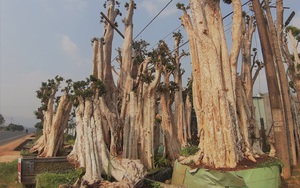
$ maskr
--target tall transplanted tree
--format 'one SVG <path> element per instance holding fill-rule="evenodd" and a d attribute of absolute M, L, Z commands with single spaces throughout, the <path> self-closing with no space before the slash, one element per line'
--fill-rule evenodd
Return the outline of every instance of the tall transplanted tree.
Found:
<path fill-rule="evenodd" d="M 37 92 L 37 96 L 41 101 L 42 106 L 35 112 L 36 117 L 42 121 L 43 127 L 43 134 L 35 143 L 30 150 L 32 152 L 38 152 L 39 156 L 44 157 L 52 157 L 57 156 L 58 152 L 63 148 L 64 140 L 64 131 L 68 123 L 69 118 L 73 103 L 69 95 L 71 84 L 71 80 L 66 80 L 67 84 L 66 88 L 62 91 L 65 93 L 61 97 L 56 95 L 59 90 L 59 87 L 64 78 L 56 75 L 55 79 L 49 79 L 48 82 L 42 82 L 40 89 Z"/>
<path fill-rule="evenodd" d="M 128 157 L 132 160 L 123 159 L 119 161 L 116 157 L 118 148 L 117 144 L 122 142 L 120 135 L 122 132 L 118 130 L 124 127 L 124 148 L 127 147 L 125 140 L 129 137 L 126 131 L 127 126 L 135 125 L 132 118 L 136 113 L 129 114 L 126 105 L 132 101 L 132 107 L 130 112 L 135 112 L 135 101 L 136 93 L 131 91 L 129 87 L 133 87 L 132 77 L 134 73 L 130 70 L 135 68 L 132 64 L 132 17 L 135 4 L 133 0 L 125 4 L 128 11 L 124 20 L 125 26 L 125 34 L 124 45 L 119 58 L 120 66 L 122 70 L 119 74 L 120 78 L 116 87 L 113 77 L 113 68 L 111 64 L 112 49 L 112 45 L 114 30 L 110 23 L 115 23 L 115 19 L 120 13 L 119 9 L 115 7 L 120 5 L 119 1 L 109 0 L 104 4 L 107 9 L 106 15 L 110 22 L 104 20 L 104 36 L 101 38 L 95 38 L 92 40 L 93 44 L 93 76 L 85 83 L 78 83 L 74 84 L 74 91 L 77 97 L 78 104 L 76 108 L 76 129 L 77 135 L 73 150 L 67 158 L 78 167 L 86 168 L 86 172 L 82 179 L 90 184 L 96 183 L 102 179 L 103 174 L 112 175 L 118 182 L 126 181 L 133 185 L 139 182 L 144 173 L 144 168 L 138 160 L 133 160 L 135 157 Z M 148 150 L 143 153 L 144 157 L 143 162 L 150 165 L 147 161 L 147 157 L 151 155 L 150 142 L 149 145 L 141 143 L 141 147 L 148 147 Z M 136 70 L 141 71 L 145 71 L 150 60 L 149 58 L 142 62 L 143 67 Z M 146 131 L 147 135 L 142 135 L 147 142 L 152 130 Z M 130 134 L 137 133 L 132 128 Z M 133 147 L 131 152 L 137 152 Z M 137 92 L 139 100 L 141 95 Z M 150 116 L 152 112 L 147 111 Z M 137 135 L 132 138 L 139 138 Z M 150 110 L 153 106 L 148 106 Z M 122 110 L 119 108 L 121 103 Z M 151 90 L 153 86 L 148 87 Z M 147 92 L 147 89 L 141 91 Z M 138 144 L 137 141 L 133 144 Z"/>
<path fill-rule="evenodd" d="M 242 158 L 248 158 L 255 161 L 251 149 L 247 143 L 247 127 L 240 126 L 237 114 L 237 99 L 236 92 L 237 64 L 238 56 L 240 51 L 241 43 L 242 10 L 240 0 L 232 1 L 233 12 L 232 29 L 232 43 L 230 55 L 229 55 L 225 36 L 220 8 L 220 1 L 200 0 L 190 0 L 190 7 L 185 7 L 182 3 L 177 6 L 184 11 L 181 20 L 186 30 L 189 40 L 192 63 L 193 85 L 193 102 L 198 124 L 198 133 L 200 141 L 198 146 L 199 150 L 197 154 L 182 161 L 190 161 L 191 158 L 196 162 L 200 162 L 213 167 L 225 167 L 234 168 Z M 187 12 L 187 8 L 191 8 L 191 17 Z"/>

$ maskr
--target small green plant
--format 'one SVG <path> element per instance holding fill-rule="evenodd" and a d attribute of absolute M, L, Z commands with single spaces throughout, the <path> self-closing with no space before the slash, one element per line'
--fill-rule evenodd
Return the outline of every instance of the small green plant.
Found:
<path fill-rule="evenodd" d="M 198 148 L 196 145 L 190 145 L 192 146 L 187 146 L 183 148 L 181 148 L 180 155 L 183 156 L 187 156 L 195 154 L 197 152 L 198 152 L 199 149 Z"/>
<path fill-rule="evenodd" d="M 158 168 L 168 167 L 171 166 L 170 161 L 164 157 L 161 157 L 156 160 L 154 162 L 155 167 Z"/>
<path fill-rule="evenodd" d="M 156 153 L 158 154 L 155 154 L 154 160 L 154 164 L 155 168 L 162 168 L 171 166 L 171 165 L 170 161 L 161 154 L 160 153 Z"/>

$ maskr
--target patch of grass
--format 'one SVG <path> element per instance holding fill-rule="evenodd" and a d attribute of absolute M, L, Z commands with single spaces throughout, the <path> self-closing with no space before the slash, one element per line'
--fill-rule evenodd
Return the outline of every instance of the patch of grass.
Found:
<path fill-rule="evenodd" d="M 8 163 L 0 163 L 0 180 L 6 182 L 14 182 L 18 180 L 18 161 L 16 160 L 13 161 Z"/>
<path fill-rule="evenodd" d="M 192 146 L 187 146 L 183 148 L 181 148 L 180 155 L 183 156 L 188 157 L 186 156 L 193 155 L 197 152 L 198 152 L 199 148 L 198 150 L 198 146 L 194 145 L 190 145 Z"/>
<path fill-rule="evenodd" d="M 82 169 L 80 169 L 76 171 L 74 170 L 63 174 L 55 173 L 46 173 L 38 174 L 36 178 L 36 188 L 56 188 L 60 186 L 58 185 L 64 184 L 68 184 L 73 185 L 77 179 L 81 178 L 83 176 L 84 172 L 84 170 Z"/>
<path fill-rule="evenodd" d="M 20 187 L 20 188 L 23 186 L 20 184 L 16 183 L 18 179 L 18 160 L 14 160 L 14 161 L 6 163 L 0 163 L 0 188 L 13 187 L 17 188 Z"/>
<path fill-rule="evenodd" d="M 28 150 L 30 149 L 23 149 L 22 151 L 21 149 L 20 155 L 25 156 L 34 156 L 36 155 L 32 153 Z"/>

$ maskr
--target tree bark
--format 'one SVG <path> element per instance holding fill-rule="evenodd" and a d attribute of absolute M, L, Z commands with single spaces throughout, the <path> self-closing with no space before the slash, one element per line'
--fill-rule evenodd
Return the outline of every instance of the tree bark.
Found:
<path fill-rule="evenodd" d="M 198 123 L 198 128 L 200 140 L 199 146 L 199 151 L 195 158 L 210 166 L 219 167 L 225 167 L 234 168 L 242 156 L 241 145 L 240 141 L 241 137 L 240 133 L 237 128 L 236 103 L 235 91 L 236 69 L 237 58 L 240 45 L 240 35 L 238 34 L 233 37 L 233 44 L 230 59 L 227 54 L 228 54 L 220 9 L 219 1 L 201 1 L 191 0 L 190 3 L 193 23 L 185 10 L 181 19 L 189 37 L 193 70 L 193 101 Z M 240 1 L 236 1 L 233 5 L 234 9 L 234 16 L 233 33 L 237 33 L 241 26 L 241 8 Z"/>
<path fill-rule="evenodd" d="M 109 176 L 111 175 L 118 181 L 127 181 L 132 185 L 136 185 L 141 179 L 144 175 L 145 172 L 143 166 L 137 161 L 128 161 L 126 162 L 132 165 L 126 166 L 119 161 L 115 157 L 111 156 L 105 142 L 103 142 L 104 138 L 104 134 L 102 126 L 101 113 L 101 103 L 97 95 L 93 98 L 85 99 L 80 98 L 80 103 L 76 110 L 77 130 L 77 138 L 72 152 L 69 154 L 68 159 L 70 162 L 76 164 L 76 168 L 81 167 L 85 168 L 86 172 L 83 177 L 83 181 L 87 181 L 90 185 L 102 179 L 101 174 L 105 174 Z"/>
<path fill-rule="evenodd" d="M 254 66 L 255 62 L 255 56 L 253 57 L 253 61 L 251 61 L 251 49 L 253 34 L 255 30 L 256 26 L 253 22 L 254 22 L 254 17 L 246 17 L 243 19 L 242 26 L 242 43 L 241 47 L 242 57 L 242 65 L 241 78 L 240 78 L 242 83 L 240 88 L 245 94 L 246 99 L 245 97 L 247 107 L 245 108 L 249 109 L 248 113 L 247 114 L 247 118 L 248 120 L 247 125 L 243 125 L 245 126 L 243 127 L 248 126 L 249 130 L 250 131 L 248 139 L 253 139 L 251 145 L 255 152 L 259 154 L 263 153 L 261 149 L 259 137 L 259 129 L 255 116 L 255 108 L 253 102 L 253 85 L 255 81 L 255 77 L 252 78 L 252 71 L 253 71 L 252 67 Z M 260 67 L 258 67 L 258 72 L 260 69 Z M 252 138 L 251 137 L 252 134 Z"/>

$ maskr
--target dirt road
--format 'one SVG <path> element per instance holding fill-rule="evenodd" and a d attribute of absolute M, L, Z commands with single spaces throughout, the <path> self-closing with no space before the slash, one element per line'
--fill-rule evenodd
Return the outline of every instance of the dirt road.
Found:
<path fill-rule="evenodd" d="M 31 137 L 34 135 L 32 134 L 28 134 L 23 137 L 6 144 L 2 146 L 0 146 L 0 162 L 10 162 L 20 157 L 20 151 L 15 151 L 18 146 L 19 146 Z"/>

